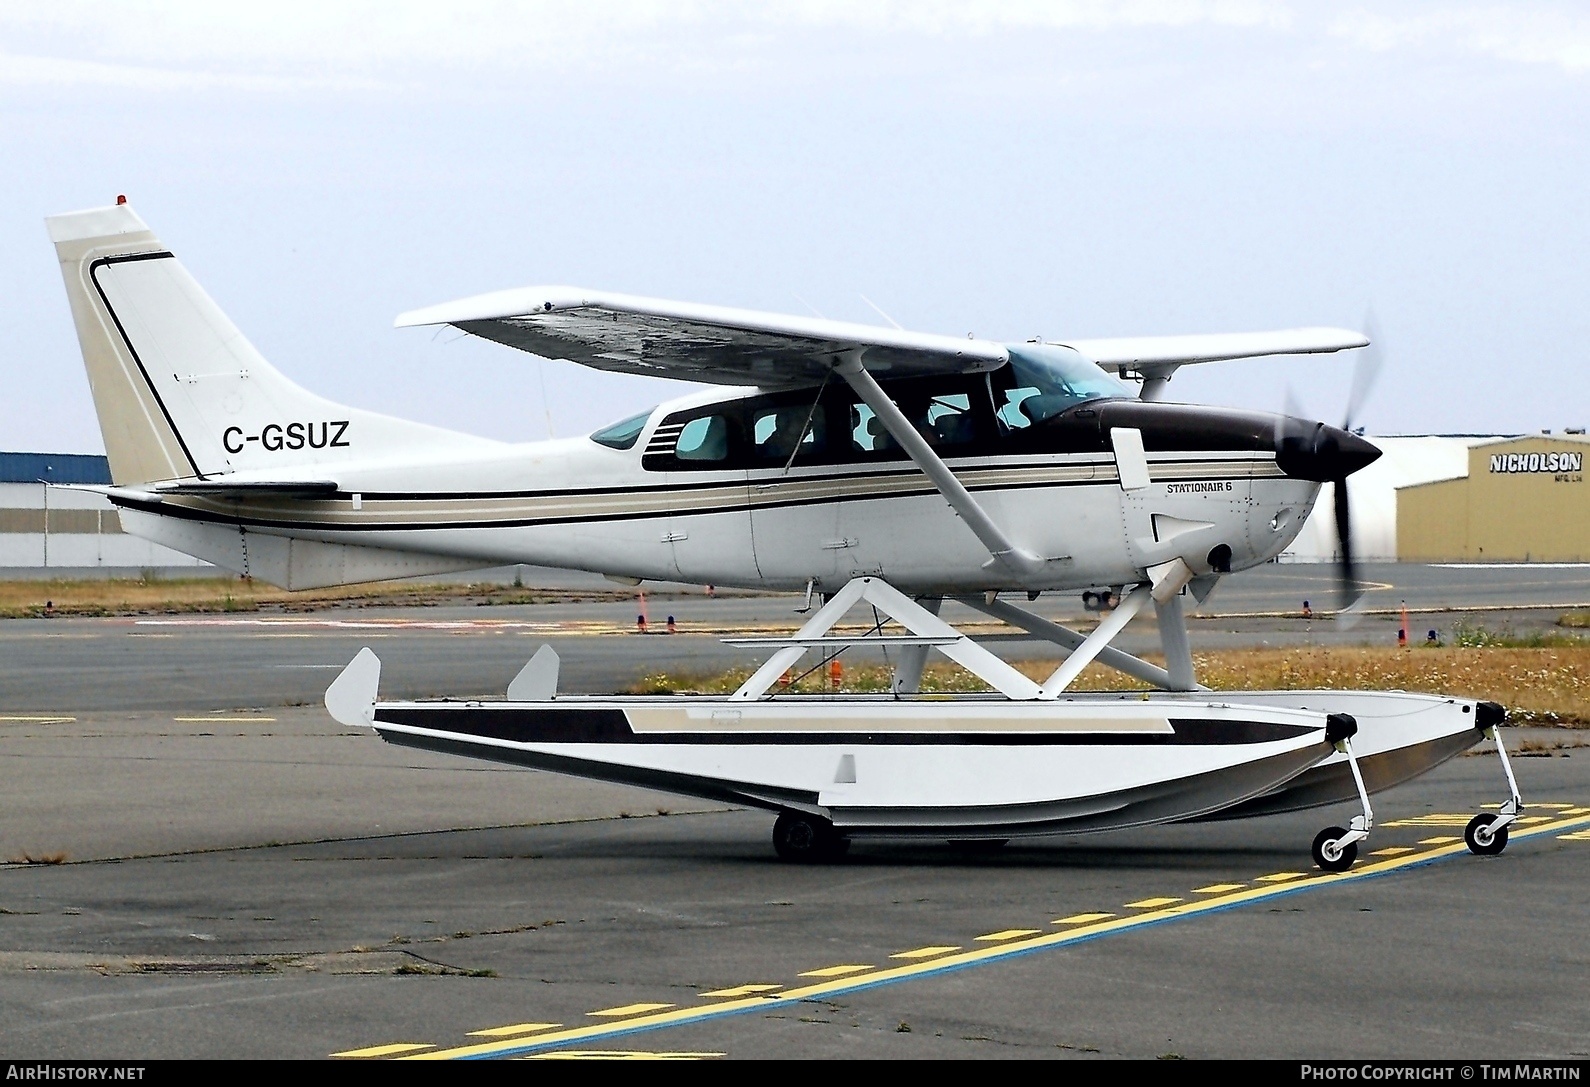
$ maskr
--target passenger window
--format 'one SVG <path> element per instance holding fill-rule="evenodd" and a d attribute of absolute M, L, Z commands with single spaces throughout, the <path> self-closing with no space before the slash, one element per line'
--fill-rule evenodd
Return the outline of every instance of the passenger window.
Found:
<path fill-rule="evenodd" d="M 954 446 L 970 443 L 975 438 L 974 421 L 967 394 L 954 394 L 935 397 L 929 402 L 925 416 L 926 427 L 919 427 L 928 443 L 933 446 Z"/>
<path fill-rule="evenodd" d="M 788 462 L 798 449 L 800 458 L 820 453 L 825 445 L 826 429 L 822 407 L 796 406 L 763 411 L 755 416 L 753 430 L 755 455 L 758 460 L 782 464 Z"/>
<path fill-rule="evenodd" d="M 673 453 L 679 460 L 712 462 L 726 459 L 728 452 L 728 429 L 726 419 L 722 416 L 709 416 L 695 419 L 686 424 L 681 431 Z"/>
<path fill-rule="evenodd" d="M 862 402 L 850 406 L 850 429 L 852 453 L 877 453 L 895 450 L 897 445 L 882 423 L 875 415 L 870 407 Z"/>

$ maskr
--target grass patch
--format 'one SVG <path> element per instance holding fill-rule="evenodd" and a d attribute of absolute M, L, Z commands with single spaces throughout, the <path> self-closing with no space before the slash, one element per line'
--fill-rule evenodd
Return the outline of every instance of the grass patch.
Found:
<path fill-rule="evenodd" d="M 1590 640 L 1583 635 L 1554 631 L 1537 631 L 1518 635 L 1505 625 L 1498 631 L 1483 626 L 1467 624 L 1460 621 L 1453 627 L 1451 639 L 1455 646 L 1467 648 L 1570 648 L 1590 646 Z M 1571 627 L 1588 625 L 1568 621 L 1572 615 L 1584 613 L 1569 613 L 1558 620 L 1558 626 Z"/>
<path fill-rule="evenodd" d="M 1508 723 L 1590 727 L 1590 640 L 1575 638 L 1565 645 L 1537 646 L 1498 645 L 1397 648 L 1350 647 L 1231 650 L 1193 654 L 1199 680 L 1217 691 L 1281 689 L 1401 690 L 1497 701 L 1509 709 Z M 661 673 L 650 674 L 631 688 L 631 693 L 728 694 L 745 681 L 749 668 L 708 675 Z M 934 662 L 924 671 L 923 692 L 983 692 L 989 687 L 954 665 Z M 891 672 L 880 664 L 846 665 L 840 690 L 849 693 L 887 692 Z M 1148 690 L 1147 685 L 1094 663 L 1085 670 L 1073 687 L 1078 690 Z M 810 694 L 830 691 L 827 669 L 822 667 L 785 690 Z M 1058 666 L 1058 660 L 1013 662 L 1017 669 L 1040 682 Z"/>
<path fill-rule="evenodd" d="M 173 579 L 144 578 L 16 581 L 0 580 L 0 618 L 37 618 L 53 616 L 98 616 L 251 612 L 266 610 L 289 612 L 314 610 L 327 606 L 382 606 L 495 605 L 626 601 L 634 598 L 632 591 L 538 589 L 492 583 L 393 583 L 340 586 L 292 592 L 250 579 L 226 576 Z"/>
<path fill-rule="evenodd" d="M 1590 612 L 1584 611 L 1574 611 L 1563 614 L 1557 621 L 1557 625 L 1567 628 L 1578 629 L 1590 629 Z"/>

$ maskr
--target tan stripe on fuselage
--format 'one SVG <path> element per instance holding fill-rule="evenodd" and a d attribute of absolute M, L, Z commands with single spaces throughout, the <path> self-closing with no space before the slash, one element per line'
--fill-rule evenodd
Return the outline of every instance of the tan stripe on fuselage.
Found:
<path fill-rule="evenodd" d="M 868 471 L 811 478 L 795 475 L 778 478 L 715 480 L 704 486 L 646 488 L 623 492 L 429 498 L 386 498 L 365 494 L 357 511 L 347 499 L 321 500 L 251 498 L 241 501 L 197 496 L 167 497 L 165 503 L 228 520 L 292 522 L 328 527 L 392 526 L 419 527 L 465 523 L 485 527 L 502 522 L 550 523 L 600 519 L 632 519 L 762 508 L 786 504 L 881 499 L 933 493 L 932 484 L 916 469 L 906 466 L 886 472 Z M 956 468 L 958 477 L 973 491 L 1084 484 L 1114 484 L 1118 477 L 1113 462 L 1070 463 Z M 1272 458 L 1163 461 L 1151 464 L 1151 478 L 1159 482 L 1190 479 L 1233 480 L 1282 477 Z"/>

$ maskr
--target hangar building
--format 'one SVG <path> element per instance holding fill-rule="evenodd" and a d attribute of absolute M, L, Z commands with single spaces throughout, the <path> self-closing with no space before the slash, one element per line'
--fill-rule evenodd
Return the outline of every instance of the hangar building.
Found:
<path fill-rule="evenodd" d="M 1466 562 L 1590 561 L 1590 486 L 1584 483 L 1583 460 L 1590 443 L 1582 429 L 1536 435 L 1464 435 L 1372 437 L 1384 456 L 1349 479 L 1355 557 L 1363 561 Z M 1280 560 L 1284 562 L 1333 562 L 1338 556 L 1331 484 L 1326 484 L 1305 527 Z"/>
<path fill-rule="evenodd" d="M 168 573 L 214 569 L 209 564 L 122 532 L 117 511 L 100 494 L 61 486 L 74 484 L 107 485 L 112 481 L 105 456 L 0 452 L 0 576 L 60 577 L 108 575 L 135 576 L 150 570 Z"/>
<path fill-rule="evenodd" d="M 1403 561 L 1522 562 L 1590 562 L 1590 485 L 1586 485 L 1585 461 L 1590 441 L 1583 433 L 1504 439 L 1470 447 L 1464 477 L 1401 487 L 1397 493 L 1397 555 Z"/>

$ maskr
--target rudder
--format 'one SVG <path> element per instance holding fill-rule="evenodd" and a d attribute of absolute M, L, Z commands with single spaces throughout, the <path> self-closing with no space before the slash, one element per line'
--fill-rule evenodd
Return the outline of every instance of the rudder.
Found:
<path fill-rule="evenodd" d="M 497 444 L 450 431 L 341 406 L 304 390 L 271 366 L 127 204 L 50 217 L 45 223 L 56 247 L 108 455 L 113 482 L 124 485 L 222 475 L 240 471 L 293 469 L 342 463 L 388 452 L 412 455 L 437 447 L 451 450 Z"/>

